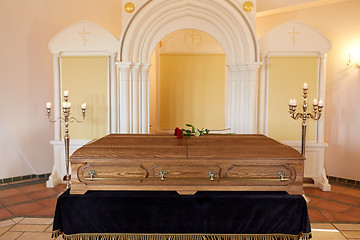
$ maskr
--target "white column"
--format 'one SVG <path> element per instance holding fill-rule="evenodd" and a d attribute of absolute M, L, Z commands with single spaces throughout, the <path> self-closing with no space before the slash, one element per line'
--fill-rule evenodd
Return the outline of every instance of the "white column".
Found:
<path fill-rule="evenodd" d="M 239 134 L 250 133 L 257 133 L 257 90 L 258 92 L 257 83 L 257 73 L 259 64 L 244 64 L 242 65 L 229 65 L 228 75 L 229 85 L 228 108 L 229 113 L 227 115 L 229 119 L 227 125 L 231 128 L 231 132 Z"/>
<path fill-rule="evenodd" d="M 259 74 L 258 76 L 259 71 L 260 63 L 254 63 L 252 64 L 247 64 L 247 73 L 248 77 L 246 89 L 248 89 L 248 95 L 249 103 L 247 106 L 247 110 L 249 118 L 248 117 L 247 129 L 248 133 L 253 133 L 251 134 L 257 133 L 258 121 L 258 90 L 259 92 L 258 86 Z"/>
<path fill-rule="evenodd" d="M 116 74 L 116 70 L 115 63 L 116 53 L 111 53 L 110 58 L 110 133 L 116 133 L 118 132 L 117 109 L 117 87 Z"/>
<path fill-rule="evenodd" d="M 139 104 L 139 100 L 140 96 L 139 91 L 139 80 L 140 64 L 132 64 L 131 72 L 132 94 L 132 126 L 131 133 L 137 134 L 140 133 L 139 130 L 139 124 L 140 126 L 139 119 L 139 108 L 140 110 Z"/>
<path fill-rule="evenodd" d="M 119 69 L 119 74 L 120 102 L 120 110 L 119 108 L 120 116 L 120 127 L 119 132 L 122 133 L 130 133 L 130 63 L 127 63 L 121 62 L 117 64 Z"/>
<path fill-rule="evenodd" d="M 140 75 L 141 81 L 141 128 L 141 133 L 146 134 L 150 133 L 149 132 L 149 68 L 150 64 L 142 64 L 141 67 L 141 71 Z"/>
<path fill-rule="evenodd" d="M 267 132 L 267 119 L 266 121 L 267 115 L 266 109 L 267 103 L 267 90 L 266 86 L 268 81 L 268 76 L 269 58 L 268 54 L 263 54 L 262 58 L 264 65 L 260 68 L 259 89 L 259 102 L 258 107 L 259 105 L 259 113 L 258 120 L 259 122 L 258 133 L 262 134 L 266 134 Z"/>
<path fill-rule="evenodd" d="M 54 119 L 58 119 L 61 115 L 61 96 L 61 92 L 60 85 L 61 87 L 60 80 L 60 54 L 58 53 L 54 53 L 53 56 L 53 69 L 54 89 L 54 111 L 53 113 Z M 54 124 L 54 134 L 55 140 L 61 140 L 61 121 L 56 121 Z"/>
<path fill-rule="evenodd" d="M 319 73 L 318 92 L 318 98 L 324 101 L 326 96 L 325 97 L 326 69 L 326 54 L 322 53 L 320 56 L 319 61 Z M 321 118 L 317 121 L 317 142 L 323 143 L 324 141 L 324 129 L 325 115 L 325 111 L 323 111 L 322 114 Z M 326 108 L 326 103 L 325 101 L 325 107 L 323 108 Z"/>
<path fill-rule="evenodd" d="M 228 81 L 227 86 L 228 84 L 227 95 L 227 105 L 226 110 L 227 108 L 226 119 L 226 128 L 230 128 L 230 132 L 231 132 L 235 133 L 236 131 L 234 124 L 235 123 L 234 118 L 235 120 L 235 114 L 233 104 L 234 106 L 235 101 L 235 97 L 234 80 L 234 74 L 235 68 L 234 70 L 234 65 L 228 65 Z"/>

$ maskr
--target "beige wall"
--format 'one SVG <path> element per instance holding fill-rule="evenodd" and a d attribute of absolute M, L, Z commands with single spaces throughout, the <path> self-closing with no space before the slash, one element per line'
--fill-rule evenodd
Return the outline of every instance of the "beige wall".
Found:
<path fill-rule="evenodd" d="M 359 146 L 360 140 L 360 115 L 357 110 L 360 99 L 360 69 L 354 69 L 346 66 L 349 49 L 360 46 L 360 33 L 359 28 L 360 16 L 359 12 L 360 6 L 360 0 L 349 0 L 314 8 L 257 18 L 257 32 L 259 38 L 271 29 L 284 22 L 296 19 L 305 23 L 317 29 L 321 32 L 331 41 L 333 46 L 328 56 L 328 62 L 327 66 L 325 110 L 326 115 L 325 128 L 325 140 L 330 146 L 326 149 L 325 164 L 328 175 L 358 180 L 360 180 L 360 150 Z"/>
<path fill-rule="evenodd" d="M 290 141 L 297 141 L 301 138 L 302 130 L 301 132 L 302 121 L 298 120 L 296 121 L 289 117 L 288 104 L 290 99 L 296 99 L 298 107 L 297 108 L 298 112 L 302 110 L 301 106 L 302 106 L 303 93 L 302 88 L 305 81 L 308 85 L 308 100 L 309 109 L 310 111 L 314 98 L 317 98 L 318 59 L 318 57 L 277 57 L 270 57 L 269 64 L 268 103 L 268 128 L 267 135 L 277 140 Z M 316 137 L 316 130 L 315 121 L 308 120 L 307 123 L 307 141 L 315 141 Z"/>
<path fill-rule="evenodd" d="M 61 58 L 61 69 L 62 91 L 69 90 L 69 100 L 72 104 L 71 111 L 71 116 L 76 118 L 82 120 L 81 104 L 86 103 L 87 104 L 85 121 L 81 123 L 74 122 L 69 124 L 69 134 L 72 139 L 87 139 L 91 140 L 105 136 L 108 132 L 108 61 L 108 57 L 104 56 L 66 56 Z"/>
<path fill-rule="evenodd" d="M 190 123 L 198 128 L 217 129 L 223 129 L 225 126 L 225 112 L 224 108 L 225 104 L 225 54 L 161 54 L 160 60 L 160 129 L 164 130 L 169 129 L 175 129 L 175 127 L 186 128 L 185 124 Z"/>
<path fill-rule="evenodd" d="M 53 124 L 48 122 L 45 112 L 45 103 L 53 100 L 53 86 L 52 55 L 48 49 L 48 43 L 53 36 L 66 27 L 81 20 L 87 20 L 103 27 L 119 38 L 121 31 L 121 1 L 117 0 L 100 1 L 96 0 L 65 0 L 59 1 L 37 0 L 32 1 L 24 0 L 0 1 L 0 83 L 0 150 L 1 154 L 0 161 L 3 167 L 0 168 L 0 179 L 9 177 L 35 174 L 50 173 L 53 165 L 53 151 L 49 141 L 54 139 Z"/>

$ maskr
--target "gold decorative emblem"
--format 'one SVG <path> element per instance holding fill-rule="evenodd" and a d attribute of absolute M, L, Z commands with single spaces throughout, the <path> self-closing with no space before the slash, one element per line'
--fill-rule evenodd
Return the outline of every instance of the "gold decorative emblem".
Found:
<path fill-rule="evenodd" d="M 185 34 L 184 39 L 185 44 L 190 47 L 196 47 L 200 45 L 201 43 L 201 36 L 199 32 L 191 30 L 192 31 L 189 31 Z"/>
<path fill-rule="evenodd" d="M 83 31 L 78 33 L 83 36 L 80 37 L 83 39 L 83 45 L 85 46 L 87 41 L 89 40 L 86 39 L 86 35 L 89 34 L 90 34 L 90 32 L 86 32 L 85 25 L 83 27 Z"/>
<path fill-rule="evenodd" d="M 132 13 L 135 9 L 135 5 L 131 2 L 127 2 L 124 7 L 125 11 L 128 13 Z"/>
<path fill-rule="evenodd" d="M 295 30 L 295 26 L 294 25 L 293 30 L 292 32 L 288 32 L 288 34 L 291 34 L 291 37 L 290 37 L 293 41 L 293 48 L 295 46 L 295 42 L 297 42 L 296 38 L 296 34 L 302 34 L 300 32 L 296 32 Z"/>
<path fill-rule="evenodd" d="M 253 2 L 249 1 L 248 1 L 243 4 L 243 8 L 246 12 L 250 12 L 254 9 L 254 5 Z"/>

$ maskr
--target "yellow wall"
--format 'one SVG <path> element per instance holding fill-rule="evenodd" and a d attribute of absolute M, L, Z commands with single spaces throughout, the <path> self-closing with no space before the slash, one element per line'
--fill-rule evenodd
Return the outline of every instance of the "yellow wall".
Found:
<path fill-rule="evenodd" d="M 225 84 L 225 54 L 161 54 L 160 61 L 160 129 L 173 129 L 177 127 L 183 128 L 187 122 L 198 128 L 219 129 L 224 128 Z"/>
<path fill-rule="evenodd" d="M 71 110 L 72 116 L 81 119 L 81 104 L 85 102 L 87 103 L 87 110 L 85 122 L 80 124 L 78 123 L 71 123 L 69 132 L 71 139 L 92 139 L 101 137 L 107 134 L 108 116 L 108 93 L 107 95 L 108 81 L 108 75 L 107 57 L 102 56 L 98 57 L 92 56 L 88 56 L 84 57 L 61 57 L 62 73 L 62 92 L 65 90 L 69 90 L 69 100 L 72 105 Z"/>
<path fill-rule="evenodd" d="M 302 120 L 294 120 L 289 116 L 288 105 L 290 99 L 296 99 L 297 105 L 297 112 L 302 111 L 302 104 L 303 100 L 302 93 L 303 93 L 302 88 L 305 81 L 308 85 L 308 111 L 312 111 L 313 99 L 317 97 L 318 57 L 270 57 L 269 64 L 269 87 L 268 110 L 268 135 L 273 138 L 280 140 L 297 141 L 301 140 L 301 132 Z M 316 140 L 316 128 L 315 121 L 311 120 L 307 120 L 307 140 L 312 141 Z"/>

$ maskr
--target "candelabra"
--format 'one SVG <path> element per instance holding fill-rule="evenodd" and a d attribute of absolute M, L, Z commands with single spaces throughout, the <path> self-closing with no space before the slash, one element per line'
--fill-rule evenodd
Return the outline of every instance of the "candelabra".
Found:
<path fill-rule="evenodd" d="M 323 102 L 322 100 L 317 101 L 317 99 L 314 99 L 313 104 L 313 112 L 311 113 L 307 113 L 307 109 L 308 105 L 307 103 L 307 99 L 308 87 L 306 82 L 303 87 L 303 103 L 302 107 L 303 109 L 302 113 L 300 112 L 296 113 L 296 109 L 297 105 L 295 99 L 290 99 L 289 105 L 289 109 L 290 117 L 296 120 L 300 118 L 301 120 L 302 118 L 302 136 L 301 153 L 304 157 L 305 156 L 305 152 L 306 132 L 306 120 L 310 118 L 314 120 L 319 120 L 322 114 Z"/>
<path fill-rule="evenodd" d="M 86 102 L 81 105 L 82 116 L 82 120 L 79 120 L 74 117 L 70 117 L 71 102 L 69 102 L 69 91 L 65 90 L 67 91 L 64 91 L 64 101 L 62 105 L 62 116 L 56 119 L 52 120 L 50 119 L 51 113 L 51 102 L 47 102 L 46 105 L 47 111 L 47 115 L 50 122 L 55 122 L 59 121 L 64 123 L 65 129 L 64 141 L 65 145 L 65 152 L 66 174 L 65 179 L 66 183 L 66 187 L 69 188 L 71 184 L 71 176 L 69 173 L 70 164 L 69 151 L 70 140 L 69 129 L 69 123 L 76 122 L 80 123 L 84 122 L 86 113 Z"/>

